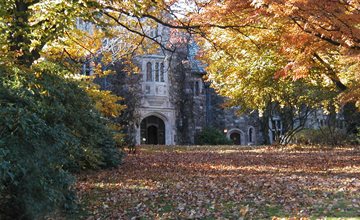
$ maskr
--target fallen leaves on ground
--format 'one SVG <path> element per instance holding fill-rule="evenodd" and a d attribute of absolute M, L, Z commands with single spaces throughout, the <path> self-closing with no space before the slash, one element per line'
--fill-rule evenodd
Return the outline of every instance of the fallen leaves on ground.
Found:
<path fill-rule="evenodd" d="M 345 218 L 360 216 L 360 153 L 359 148 L 335 148 L 331 149 L 315 148 L 290 148 L 280 149 L 269 147 L 252 148 L 230 147 L 142 147 L 137 154 L 127 155 L 122 166 L 116 169 L 88 173 L 79 175 L 77 186 L 80 200 L 85 210 L 81 217 L 85 219 L 251 219 L 292 218 L 296 219 L 336 217 Z"/>

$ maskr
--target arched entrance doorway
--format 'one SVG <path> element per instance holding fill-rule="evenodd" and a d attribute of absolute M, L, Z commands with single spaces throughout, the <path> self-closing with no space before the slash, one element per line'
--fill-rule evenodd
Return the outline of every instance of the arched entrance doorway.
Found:
<path fill-rule="evenodd" d="M 241 145 L 241 134 L 238 132 L 234 132 L 230 134 L 230 138 L 232 141 L 234 145 Z"/>
<path fill-rule="evenodd" d="M 145 118 L 144 118 L 141 123 L 141 144 L 164 145 L 165 143 L 165 125 L 163 120 L 155 116 L 150 116 Z"/>

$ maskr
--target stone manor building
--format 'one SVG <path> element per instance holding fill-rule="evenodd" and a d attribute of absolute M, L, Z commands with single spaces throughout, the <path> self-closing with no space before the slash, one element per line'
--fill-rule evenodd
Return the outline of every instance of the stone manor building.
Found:
<path fill-rule="evenodd" d="M 118 122 L 122 124 L 129 138 L 127 141 L 137 145 L 143 144 L 158 145 L 187 145 L 196 144 L 196 135 L 204 129 L 211 127 L 221 132 L 236 145 L 256 145 L 263 144 L 266 138 L 271 144 L 275 139 L 275 134 L 282 134 L 284 130 L 282 119 L 275 115 L 266 123 L 256 111 L 247 114 L 237 115 L 238 107 L 225 108 L 224 104 L 226 99 L 217 94 L 211 87 L 211 82 L 203 81 L 206 74 L 204 66 L 195 57 L 199 49 L 194 41 L 186 35 L 178 36 L 183 39 L 177 43 L 170 44 L 175 51 L 159 50 L 152 54 L 139 55 L 133 58 L 133 63 L 139 67 L 140 73 L 129 74 L 123 71 L 125 63 L 117 62 L 111 67 L 116 73 L 105 78 L 96 80 L 102 89 L 110 90 L 124 98 L 123 104 L 127 105 L 126 111 L 118 117 Z M 155 39 L 163 45 L 169 45 L 173 36 L 168 28 L 158 24 L 157 28 L 149 28 L 147 34 Z M 308 119 L 305 127 L 318 129 L 324 125 L 327 118 L 326 114 L 314 112 Z M 91 33 L 94 26 L 90 23 L 77 20 L 77 27 Z M 97 62 L 91 59 L 84 63 L 82 72 L 86 75 L 92 75 L 91 62 Z M 344 120 L 339 118 L 340 128 L 344 127 Z M 105 48 L 112 39 L 104 39 Z M 266 135 L 261 131 L 267 130 Z M 268 128 L 263 126 L 268 123 Z"/>
<path fill-rule="evenodd" d="M 227 109 L 223 108 L 224 97 L 217 95 L 208 82 L 203 81 L 203 77 L 206 73 L 203 66 L 195 58 L 198 49 L 196 44 L 191 39 L 175 45 L 175 52 L 160 50 L 156 53 L 134 57 L 134 63 L 140 68 L 140 74 L 129 75 L 121 73 L 121 65 L 113 65 L 118 76 L 110 77 L 100 83 L 104 89 L 108 89 L 125 98 L 124 104 L 128 105 L 128 121 L 132 121 L 127 126 L 127 131 L 134 144 L 166 145 L 185 144 L 196 144 L 196 134 L 208 127 L 213 127 L 222 132 L 237 145 L 255 145 L 260 143 L 261 137 L 259 130 L 259 122 L 257 113 L 238 116 L 235 108 Z M 161 37 L 162 41 L 169 41 L 169 31 L 159 25 L 155 33 Z M 133 103 L 136 98 L 138 102 L 129 105 L 128 101 Z"/>
<path fill-rule="evenodd" d="M 239 116 L 235 114 L 235 109 L 225 109 L 222 105 L 225 99 L 215 93 L 208 83 L 204 82 L 203 77 L 206 73 L 194 58 L 195 44 L 189 43 L 175 53 L 171 54 L 164 53 L 143 55 L 136 58 L 136 63 L 140 66 L 141 70 L 140 78 L 139 82 L 141 90 L 141 102 L 137 110 L 138 114 L 137 123 L 134 124 L 135 128 L 134 140 L 136 144 L 158 144 L 163 145 L 186 144 L 196 144 L 195 135 L 206 127 L 213 127 L 225 133 L 229 139 L 232 139 L 235 144 L 249 145 L 258 144 L 259 132 L 259 122 L 256 114 Z"/>
<path fill-rule="evenodd" d="M 124 103 L 128 108 L 119 121 L 123 123 L 130 138 L 129 141 L 137 145 L 142 144 L 159 145 L 196 144 L 196 134 L 208 127 L 215 128 L 222 132 L 237 145 L 253 145 L 260 144 L 262 140 L 260 130 L 258 114 L 239 115 L 235 114 L 237 108 L 227 109 L 223 107 L 225 99 L 217 94 L 203 78 L 206 73 L 203 66 L 195 58 L 198 49 L 196 44 L 190 38 L 185 36 L 186 40 L 179 43 L 172 44 L 173 49 L 176 48 L 175 53 L 159 49 L 158 52 L 134 57 L 133 62 L 141 69 L 140 74 L 128 74 L 123 71 L 124 67 L 122 63 L 115 63 L 111 68 L 117 73 L 104 79 L 98 79 L 97 83 L 101 85 L 102 89 L 110 90 L 124 98 Z M 148 29 L 148 35 L 159 41 L 164 45 L 168 45 L 171 39 L 170 29 L 158 24 L 157 28 Z M 77 27 L 91 34 L 94 25 L 77 19 Z M 95 60 L 90 60 L 83 65 L 83 74 L 92 75 L 91 63 Z M 109 43 L 112 39 L 104 39 L 104 47 Z"/>

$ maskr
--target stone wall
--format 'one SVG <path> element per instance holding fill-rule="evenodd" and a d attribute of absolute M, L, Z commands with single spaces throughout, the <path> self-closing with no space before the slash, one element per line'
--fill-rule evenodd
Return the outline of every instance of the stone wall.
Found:
<path fill-rule="evenodd" d="M 169 76 L 171 81 L 172 86 L 170 96 L 174 103 L 176 114 L 176 143 L 181 144 L 194 144 L 194 138 L 197 131 L 202 130 L 205 124 L 206 113 L 205 104 L 206 99 L 203 87 L 202 74 L 200 73 L 193 72 L 188 57 L 188 51 L 186 47 L 178 49 L 176 54 L 172 54 L 172 62 Z"/>

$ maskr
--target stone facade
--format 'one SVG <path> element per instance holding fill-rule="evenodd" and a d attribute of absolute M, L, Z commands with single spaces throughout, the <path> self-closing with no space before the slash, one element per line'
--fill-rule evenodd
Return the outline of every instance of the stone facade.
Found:
<path fill-rule="evenodd" d="M 234 138 L 236 138 L 237 143 L 241 145 L 256 145 L 261 144 L 262 139 L 262 135 L 260 131 L 260 123 L 259 118 L 257 112 L 250 113 L 248 114 L 244 114 L 240 116 L 236 114 L 237 108 L 235 107 L 224 110 L 224 116 L 225 126 L 227 137 L 235 141 Z"/>
<path fill-rule="evenodd" d="M 224 102 L 224 98 L 216 94 L 214 90 L 202 80 L 205 73 L 202 68 L 193 62 L 192 47 L 188 45 L 181 45 L 184 47 L 178 49 L 176 53 L 169 53 L 145 55 L 135 58 L 141 69 L 140 85 L 142 94 L 141 103 L 138 109 L 139 114 L 138 123 L 136 123 L 134 139 L 136 144 L 163 144 L 167 145 L 182 144 L 196 144 L 195 135 L 206 127 L 215 127 L 225 134 L 228 138 L 233 140 L 235 144 L 244 145 L 252 145 L 259 144 L 261 136 L 259 132 L 259 121 L 256 113 L 238 116 L 235 108 L 226 110 L 223 106 Z"/>
<path fill-rule="evenodd" d="M 128 108 L 122 120 L 128 122 L 125 127 L 134 144 L 161 144 L 166 145 L 185 144 L 196 144 L 195 135 L 207 127 L 213 127 L 219 130 L 236 144 L 243 145 L 252 145 L 260 143 L 261 137 L 259 130 L 259 121 L 256 113 L 238 116 L 235 108 L 227 109 L 223 107 L 225 99 L 214 92 L 209 83 L 203 81 L 203 76 L 206 74 L 202 65 L 194 58 L 198 49 L 195 43 L 190 40 L 186 43 L 176 44 L 176 52 L 160 51 L 154 54 L 148 54 L 135 57 L 134 62 L 141 70 L 140 74 L 123 74 L 121 64 L 112 66 L 117 74 L 99 82 L 103 88 L 112 90 L 118 95 L 125 97 L 124 102 Z M 158 33 L 167 34 L 165 28 L 159 28 Z M 161 39 L 169 40 L 165 36 Z"/>
<path fill-rule="evenodd" d="M 136 128 L 135 140 L 136 144 L 160 144 L 171 145 L 175 143 L 174 136 L 176 131 L 175 122 L 175 107 L 173 102 L 172 102 L 169 89 L 173 86 L 169 78 L 169 61 L 167 56 L 163 54 L 153 54 L 151 55 L 146 55 L 136 58 L 141 68 L 141 81 L 140 81 L 143 97 L 142 95 L 141 105 L 139 109 L 140 116 L 139 120 L 140 122 Z M 159 119 L 146 121 L 147 123 L 143 122 L 146 118 L 153 116 Z M 164 128 L 160 130 L 159 122 L 164 122 Z M 156 136 L 155 139 L 150 140 L 151 136 Z"/>

